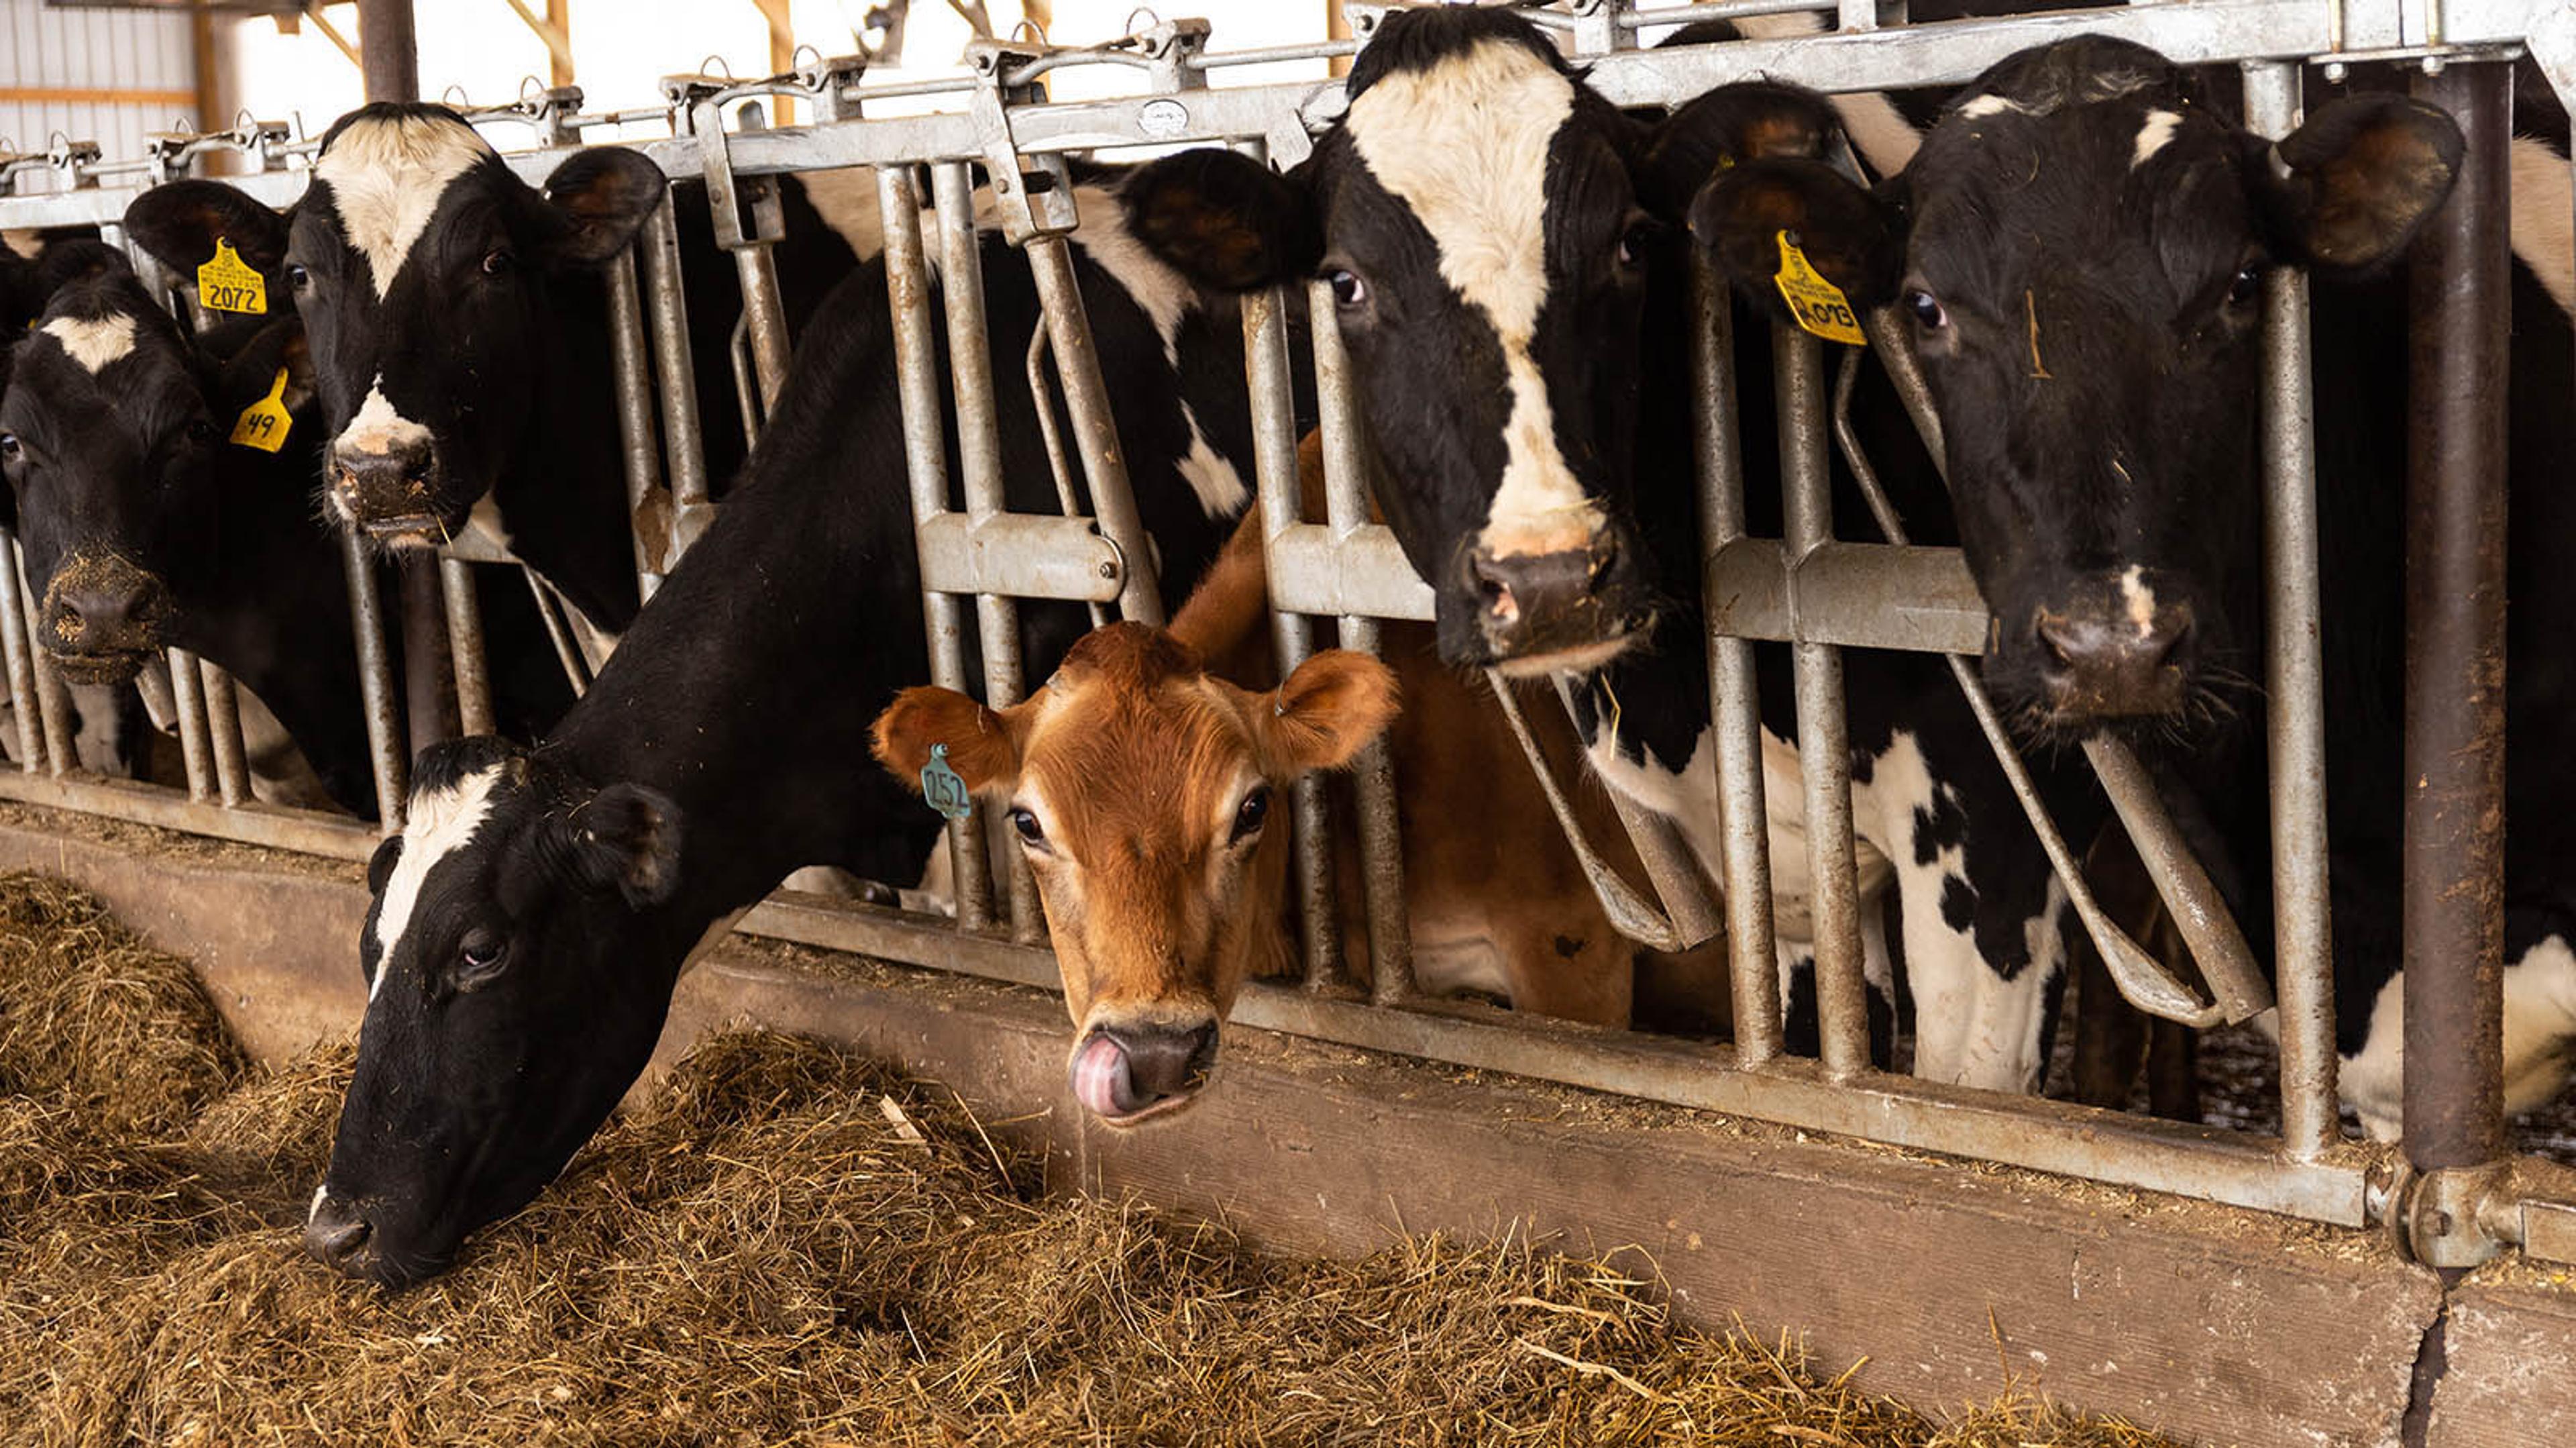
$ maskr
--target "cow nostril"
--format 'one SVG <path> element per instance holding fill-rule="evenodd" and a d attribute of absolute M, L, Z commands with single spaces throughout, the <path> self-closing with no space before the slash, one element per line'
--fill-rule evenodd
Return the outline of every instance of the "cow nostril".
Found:
<path fill-rule="evenodd" d="M 1507 624 L 1517 621 L 1520 615 L 1520 607 L 1511 585 L 1498 562 L 1490 557 L 1480 553 L 1471 559 L 1470 572 L 1484 612 L 1498 622 Z"/>
<path fill-rule="evenodd" d="M 2073 668 L 2077 644 L 2065 618 L 2041 612 L 2034 627 L 2038 640 L 2048 653 L 2050 663 L 2060 669 Z"/>

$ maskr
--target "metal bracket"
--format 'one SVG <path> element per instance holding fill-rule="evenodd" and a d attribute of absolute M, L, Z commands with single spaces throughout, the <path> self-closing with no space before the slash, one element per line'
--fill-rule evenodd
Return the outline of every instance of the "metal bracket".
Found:
<path fill-rule="evenodd" d="M 2419 1172 L 2400 1157 L 2384 1192 L 2378 1194 L 2382 1230 L 2406 1259 L 2436 1268 L 2468 1269 L 2492 1259 L 2520 1235 L 2522 1203 L 2511 1193 L 2513 1170 L 2510 1161 Z"/>
<path fill-rule="evenodd" d="M 1014 84 L 1009 77 L 1052 51 L 1023 43 L 979 40 L 970 43 L 964 56 L 975 81 L 970 107 L 981 155 L 987 167 L 997 219 L 1006 238 L 1018 247 L 1037 237 L 1069 235 L 1079 226 L 1069 164 L 1061 154 L 1043 153 L 1023 158 L 1016 147 L 1009 108 L 1045 101 L 1044 87 L 1036 81 Z"/>
<path fill-rule="evenodd" d="M 721 110 L 735 96 L 728 90 L 696 96 L 688 106 L 691 133 L 698 144 L 716 243 L 728 251 L 775 244 L 784 237 L 783 207 L 775 178 L 766 175 L 738 176 L 731 161 L 730 139 Z M 745 130 L 765 130 L 765 117 L 747 106 L 743 118 Z"/>

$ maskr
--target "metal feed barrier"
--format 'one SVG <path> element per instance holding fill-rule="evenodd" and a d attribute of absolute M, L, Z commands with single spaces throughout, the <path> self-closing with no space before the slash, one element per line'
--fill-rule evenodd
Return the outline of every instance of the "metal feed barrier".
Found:
<path fill-rule="evenodd" d="M 2326 899 L 2321 680 L 2306 280 L 2275 272 L 2265 290 L 2265 526 L 2282 1134 L 2272 1139 L 1893 1077 L 1870 1070 L 1838 651 L 1863 646 L 1947 653 L 2121 991 L 2150 1012 L 2195 1024 L 2244 1019 L 2273 1002 L 2235 928 L 2125 750 L 2087 749 L 2213 990 L 2204 1004 L 2105 916 L 2035 798 L 1976 681 L 1987 615 L 1956 550 L 1906 546 L 1901 520 L 1872 496 L 1878 541 L 1838 540 L 1830 513 L 1828 448 L 1870 479 L 1815 340 L 1790 329 L 1775 338 L 1788 538 L 1747 536 L 1727 305 L 1713 276 L 1697 277 L 1698 465 L 1718 773 L 1728 821 L 1721 909 L 1663 821 L 1625 816 L 1650 888 L 1624 883 L 1572 832 L 1614 922 L 1668 949 L 1726 934 L 1733 957 L 1734 1043 L 1721 1047 L 1570 1025 L 1415 994 L 1404 920 L 1394 781 L 1383 744 L 1362 758 L 1356 783 L 1372 979 L 1345 980 L 1323 791 L 1310 781 L 1294 797 L 1304 981 L 1251 986 L 1234 1015 L 1248 1025 L 1882 1142 L 2388 1232 L 2428 1264 L 2465 1267 L 2505 1247 L 2576 1261 L 2576 1176 L 2504 1152 L 2500 1095 L 2500 912 L 2477 884 L 2501 873 L 2501 699 L 2470 705 L 2464 672 L 2501 657 L 2502 619 L 2467 602 L 2479 581 L 2501 597 L 2501 430 L 2476 409 L 2501 397 L 2509 60 L 2528 50 L 2564 95 L 2576 90 L 2576 9 L 2535 0 L 2209 0 L 1911 26 L 1876 0 L 1737 0 L 1642 10 L 1625 0 L 1562 0 L 1532 17 L 1565 37 L 1597 91 L 1621 106 L 1665 106 L 1759 75 L 1838 93 L 1958 84 L 2021 47 L 2090 31 L 2141 41 L 2182 62 L 2239 65 L 2252 127 L 2281 136 L 2298 121 L 2301 66 L 2398 60 L 2421 69 L 2420 90 L 2459 115 L 2474 157 L 2420 270 L 2486 280 L 2419 296 L 2418 335 L 2443 337 L 2442 366 L 2418 368 L 2415 566 L 2450 581 L 2409 652 L 2409 766 L 2476 807 L 2409 806 L 2404 1150 L 2347 1142 L 2339 1126 Z M 663 108 L 592 115 L 569 87 L 468 114 L 534 132 L 508 164 L 539 182 L 596 126 L 663 121 L 671 137 L 638 146 L 671 176 L 702 179 L 746 299 L 733 357 L 744 429 L 756 430 L 787 369 L 786 332 L 768 247 L 779 237 L 776 174 L 866 164 L 876 175 L 934 682 L 964 689 L 968 597 L 992 704 L 1022 696 L 1017 600 L 1060 599 L 1151 622 L 1163 614 L 1071 266 L 1072 152 L 1216 143 L 1292 165 L 1342 102 L 1336 80 L 1212 87 L 1231 67 L 1354 54 L 1383 12 L 1351 5 L 1355 39 L 1232 53 L 1211 50 L 1205 21 L 1167 21 L 1097 46 L 980 42 L 963 78 L 868 86 L 861 61 L 821 59 L 769 78 L 672 77 Z M 1380 620 L 1428 620 L 1431 595 L 1367 511 L 1364 453 L 1330 298 L 1319 283 L 1309 313 L 1326 475 L 1324 518 L 1301 514 L 1287 293 L 1246 297 L 1242 312 L 1275 640 L 1284 670 L 1312 650 L 1314 617 L 1334 619 L 1342 646 L 1376 652 Z M 351 821 L 258 805 L 249 792 L 229 679 L 174 651 L 171 695 L 189 780 L 185 793 L 80 773 L 61 684 L 30 640 L 31 604 L 15 567 L 0 568 L 0 614 L 23 771 L 0 776 L 0 796 L 349 860 L 366 857 L 376 833 Z M 691 358 L 675 229 L 667 200 L 609 275 L 610 321 L 637 572 L 647 597 L 713 516 Z M 1048 988 L 1056 979 L 1026 866 L 988 878 L 982 815 L 951 825 L 956 921 L 782 893 L 743 919 L 756 934 Z M 1793 645 L 1814 905 L 1821 1059 L 1782 1054 L 1752 641 Z M 314 145 L 249 124 L 117 163 L 70 144 L 0 161 L 0 227 L 100 224 L 112 239 L 131 193 L 225 150 L 256 159 L 240 186 L 281 207 L 303 190 Z M 992 220 L 1027 256 L 1047 317 L 1027 351 L 1064 513 L 1037 517 L 1003 508 L 995 387 L 990 370 L 973 213 L 980 165 Z M 405 766 L 374 569 L 347 552 L 384 827 L 398 827 Z M 438 568 L 461 724 L 489 728 L 479 629 L 462 551 Z M 1820 31 L 1645 51 L 1640 32 L 1684 21 L 1812 16 Z M 1134 84 L 1116 98 L 1052 104 L 1043 77 L 1073 66 L 1121 69 Z M 1881 318 L 1869 335 L 1934 441 L 1910 355 Z M 531 575 L 576 688 L 590 664 Z M 812 125 L 765 129 L 768 100 L 803 101 Z M 954 405 L 961 508 L 952 505 L 942 388 Z M 56 189 L 11 196 L 19 177 L 41 171 Z M 1070 449 L 1053 432 L 1052 393 L 1071 417 Z M 953 365 L 944 381 L 934 361 L 943 324 Z"/>

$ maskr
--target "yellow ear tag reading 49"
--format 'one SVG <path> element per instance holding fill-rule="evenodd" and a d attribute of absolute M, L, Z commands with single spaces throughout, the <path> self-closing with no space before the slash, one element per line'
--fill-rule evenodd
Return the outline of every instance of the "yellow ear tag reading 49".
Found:
<path fill-rule="evenodd" d="M 1782 297 L 1801 329 L 1826 340 L 1856 346 L 1867 344 L 1852 308 L 1843 293 L 1816 271 L 1785 228 L 1777 234 L 1782 259 L 1775 281 Z"/>
<path fill-rule="evenodd" d="M 227 239 L 218 238 L 213 258 L 198 268 L 197 277 L 200 302 L 210 310 L 262 316 L 268 311 L 263 275 L 240 259 Z"/>
<path fill-rule="evenodd" d="M 281 366 L 268 394 L 244 410 L 239 416 L 229 438 L 231 443 L 273 453 L 280 451 L 291 427 L 291 415 L 283 399 L 288 382 L 288 370 Z"/>

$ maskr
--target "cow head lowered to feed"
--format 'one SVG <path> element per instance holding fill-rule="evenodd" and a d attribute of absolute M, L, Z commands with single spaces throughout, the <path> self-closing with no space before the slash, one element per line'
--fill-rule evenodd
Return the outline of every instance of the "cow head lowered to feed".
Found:
<path fill-rule="evenodd" d="M 560 365 L 548 320 L 557 275 L 602 264 L 624 248 L 667 189 L 661 171 L 637 152 L 614 147 L 587 148 L 557 167 L 542 193 L 517 178 L 488 143 L 457 113 L 436 105 L 379 103 L 346 115 L 326 133 L 308 193 L 284 217 L 216 181 L 177 182 L 145 193 L 127 216 L 134 236 L 164 262 L 187 272 L 214 255 L 220 238 L 258 271 L 276 270 L 307 322 L 331 442 L 323 497 L 333 519 L 386 548 L 435 547 L 467 527 L 478 506 L 548 420 L 532 408 L 541 369 Z"/>
<path fill-rule="evenodd" d="M 1137 623 L 1116 623 L 1086 636 L 1033 698 L 997 712 L 953 690 L 907 689 L 875 724 L 875 754 L 899 778 L 916 782 L 943 744 L 945 762 L 973 792 L 1002 802 L 1041 891 L 1076 1038 L 1069 1065 L 1074 1096 L 1099 1119 L 1121 1127 L 1174 1113 L 1192 1101 L 1214 1064 L 1221 1025 L 1245 980 L 1281 964 L 1276 904 L 1284 896 L 1285 828 L 1273 824 L 1278 793 L 1303 774 L 1341 766 L 1384 730 L 1398 707 L 1393 673 L 1374 659 L 1337 649 L 1314 654 L 1275 690 L 1256 694 L 1208 674 L 1196 650 L 1172 634 Z"/>
<path fill-rule="evenodd" d="M 328 1171 L 312 1202 L 304 1241 L 315 1257 L 345 1273 L 397 1287 L 443 1271 L 468 1233 L 521 1207 L 552 1180 L 639 1075 L 662 1028 L 671 982 L 640 980 L 628 947 L 678 888 L 680 841 L 676 807 L 655 791 L 628 783 L 592 788 L 550 761 L 497 738 L 468 738 L 431 747 L 416 762 L 406 830 L 381 844 L 368 869 L 373 902 L 360 936 L 369 993 L 357 1070 L 342 1108 Z M 435 1052 L 406 1044 L 436 1040 Z"/>
<path fill-rule="evenodd" d="M 1306 162 L 1285 176 L 1230 150 L 1195 150 L 1149 164 L 1121 189 L 1133 233 L 1201 285 L 1245 290 L 1324 277 L 1352 360 L 1386 520 L 1435 595 L 1440 655 L 1454 665 L 1497 665 L 1517 675 L 1588 669 L 1642 643 L 1651 630 L 1655 603 L 1629 500 L 1637 487 L 1688 487 L 1687 479 L 1636 477 L 1641 316 L 1655 275 L 1674 264 L 1664 224 L 1720 161 L 1750 155 L 1818 155 L 1837 133 L 1823 100 L 1770 85 L 1728 86 L 1650 128 L 1584 87 L 1535 27 L 1507 11 L 1451 6 L 1389 14 L 1349 75 L 1350 108 Z"/>
<path fill-rule="evenodd" d="M 2393 261 L 2448 193 L 2461 159 L 2461 135 L 2442 111 L 2395 95 L 2351 96 L 2326 105 L 2276 146 L 2213 112 L 2189 72 L 2128 41 L 2084 36 L 2016 54 L 1993 67 L 1943 112 L 1908 169 L 1873 195 L 1821 165 L 1760 159 L 1714 177 L 1690 208 L 1692 230 L 1740 286 L 1768 294 L 1781 231 L 1801 237 L 1821 270 L 1863 308 L 1893 299 L 1940 417 L 1966 559 L 1991 612 L 1984 674 L 2010 718 L 2033 733 L 2068 733 L 2135 720 L 2182 727 L 2228 712 L 2224 692 L 2245 683 L 2244 642 L 2257 614 L 2259 328 L 2265 271 L 2287 265 L 2345 279 Z"/>

